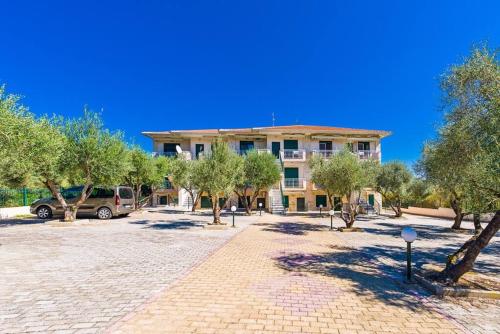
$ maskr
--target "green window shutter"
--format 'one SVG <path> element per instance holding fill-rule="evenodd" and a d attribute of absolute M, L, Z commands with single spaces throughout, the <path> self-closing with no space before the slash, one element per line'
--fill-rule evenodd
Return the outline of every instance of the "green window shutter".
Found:
<path fill-rule="evenodd" d="M 201 208 L 212 208 L 211 199 L 207 196 L 202 196 L 201 199 Z"/>
<path fill-rule="evenodd" d="M 283 206 L 286 208 L 290 207 L 289 206 L 289 196 L 284 196 L 283 199 Z"/>
<path fill-rule="evenodd" d="M 284 171 L 284 175 L 286 179 L 295 179 L 299 178 L 299 170 L 300 169 L 296 168 L 285 167 Z"/>
<path fill-rule="evenodd" d="M 294 150 L 298 149 L 298 140 L 284 140 L 284 149 L 289 149 Z"/>

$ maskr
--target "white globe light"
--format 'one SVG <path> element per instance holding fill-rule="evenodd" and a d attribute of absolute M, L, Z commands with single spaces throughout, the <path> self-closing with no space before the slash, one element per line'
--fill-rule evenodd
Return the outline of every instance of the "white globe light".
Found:
<path fill-rule="evenodd" d="M 318 206 L 321 208 L 323 208 L 323 205 L 321 204 Z"/>
<path fill-rule="evenodd" d="M 237 210 L 236 206 L 232 205 L 234 206 L 231 206 L 231 211 L 234 212 Z"/>
<path fill-rule="evenodd" d="M 334 210 L 330 210 L 329 213 L 329 215 L 333 216 L 335 213 L 335 211 Z"/>
<path fill-rule="evenodd" d="M 417 238 L 417 234 L 415 230 L 413 228 L 409 227 L 406 227 L 402 229 L 401 236 L 406 242 L 410 242 L 410 243 L 416 240 Z"/>
<path fill-rule="evenodd" d="M 259 203 L 259 207 L 262 207 L 263 205 L 263 203 Z"/>

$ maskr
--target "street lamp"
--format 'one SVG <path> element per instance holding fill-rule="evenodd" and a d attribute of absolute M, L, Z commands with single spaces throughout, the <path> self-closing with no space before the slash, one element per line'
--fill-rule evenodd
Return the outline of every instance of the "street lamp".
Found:
<path fill-rule="evenodd" d="M 258 204 L 259 208 L 259 212 L 260 210 L 259 214 L 261 217 L 262 213 L 262 209 L 263 203 L 261 202 Z"/>
<path fill-rule="evenodd" d="M 330 217 L 330 221 L 331 225 L 330 230 L 333 230 L 333 217 L 335 213 L 335 211 L 334 210 L 330 210 L 329 213 Z"/>
<path fill-rule="evenodd" d="M 320 211 L 320 217 L 322 217 L 322 211 L 323 205 L 321 204 L 319 205 Z"/>
<path fill-rule="evenodd" d="M 411 270 L 411 243 L 416 240 L 417 236 L 417 235 L 416 231 L 412 228 L 410 227 L 406 227 L 402 229 L 401 236 L 407 244 L 407 265 L 406 278 L 409 283 L 412 281 Z"/>
<path fill-rule="evenodd" d="M 232 216 L 232 226 L 234 229 L 235 225 L 235 213 L 237 209 L 236 206 L 232 205 L 234 206 L 231 206 Z"/>

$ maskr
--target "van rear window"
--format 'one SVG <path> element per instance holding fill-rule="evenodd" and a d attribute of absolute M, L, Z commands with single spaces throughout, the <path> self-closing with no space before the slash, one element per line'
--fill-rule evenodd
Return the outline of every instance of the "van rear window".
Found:
<path fill-rule="evenodd" d="M 125 199 L 132 199 L 133 197 L 133 193 L 131 189 L 129 188 L 120 188 L 119 190 L 119 194 L 120 198 Z"/>

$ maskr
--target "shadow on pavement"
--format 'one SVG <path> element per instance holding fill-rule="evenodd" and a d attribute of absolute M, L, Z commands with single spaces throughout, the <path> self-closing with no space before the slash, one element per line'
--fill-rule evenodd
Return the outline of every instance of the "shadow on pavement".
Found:
<path fill-rule="evenodd" d="M 45 221 L 40 219 L 32 218 L 14 218 L 10 219 L 4 219 L 0 220 L 0 228 L 3 227 L 19 226 L 26 225 L 42 224 L 46 222 Z"/>
<path fill-rule="evenodd" d="M 371 296 L 387 304 L 402 307 L 406 307 L 413 310 L 422 310 L 422 305 L 416 299 L 407 293 L 403 287 L 393 280 L 403 276 L 400 266 L 396 268 L 374 260 L 372 256 L 378 253 L 382 256 L 391 257 L 400 257 L 401 250 L 398 248 L 391 248 L 389 247 L 384 250 L 370 247 L 355 249 L 348 247 L 338 247 L 332 246 L 333 252 L 328 252 L 316 254 L 304 253 L 292 253 L 275 258 L 276 265 L 280 268 L 290 272 L 303 273 L 310 273 L 322 275 L 349 281 L 353 292 L 362 296 Z"/>
<path fill-rule="evenodd" d="M 143 228 L 147 229 L 166 230 L 187 230 L 195 228 L 200 228 L 204 225 L 202 221 L 195 221 L 188 219 L 178 219 L 174 221 L 168 221 L 144 220 L 128 222 L 131 224 L 144 225 Z"/>
<path fill-rule="evenodd" d="M 321 231 L 329 229 L 322 225 L 305 223 L 285 222 L 277 222 L 275 223 L 262 223 L 258 225 L 263 226 L 267 226 L 262 230 L 265 231 L 294 235 L 305 235 L 309 232 L 314 231 Z"/>

